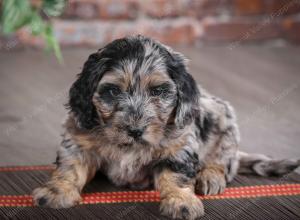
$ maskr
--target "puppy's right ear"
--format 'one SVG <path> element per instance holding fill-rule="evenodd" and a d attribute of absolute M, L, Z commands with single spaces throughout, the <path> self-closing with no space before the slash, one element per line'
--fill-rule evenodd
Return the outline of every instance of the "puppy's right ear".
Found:
<path fill-rule="evenodd" d="M 96 90 L 98 84 L 105 71 L 105 59 L 101 55 L 101 49 L 98 52 L 90 55 L 88 59 L 85 63 L 82 72 L 78 76 L 77 80 L 74 82 L 69 91 L 69 101 L 67 107 L 70 111 L 75 117 L 80 128 L 88 129 L 92 129 L 100 123 L 99 117 L 93 104 L 92 99 L 93 95 Z"/>

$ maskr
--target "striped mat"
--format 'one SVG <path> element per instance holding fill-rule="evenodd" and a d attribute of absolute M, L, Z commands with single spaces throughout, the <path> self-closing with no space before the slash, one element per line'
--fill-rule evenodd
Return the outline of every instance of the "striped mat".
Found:
<path fill-rule="evenodd" d="M 118 188 L 114 186 L 101 174 L 97 174 L 94 180 L 85 187 L 81 204 L 69 209 L 53 209 L 37 207 L 33 207 L 32 198 L 30 194 L 33 189 L 39 186 L 47 180 L 54 166 L 21 166 L 17 167 L 0 167 L 0 219 L 144 219 L 169 219 L 159 214 L 159 193 L 150 189 L 143 191 L 134 191 L 124 188 Z M 255 176 L 238 176 L 228 187 L 223 194 L 215 196 L 198 196 L 203 200 L 207 214 L 202 219 L 300 219 L 300 175 L 294 173 L 278 178 L 263 178 Z"/>

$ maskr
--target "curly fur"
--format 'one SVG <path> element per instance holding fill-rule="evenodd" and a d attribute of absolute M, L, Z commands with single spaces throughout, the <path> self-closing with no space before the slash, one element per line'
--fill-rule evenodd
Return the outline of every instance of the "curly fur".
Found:
<path fill-rule="evenodd" d="M 35 204 L 57 208 L 72 207 L 80 201 L 80 193 L 86 183 L 91 180 L 98 170 L 104 173 L 116 185 L 140 189 L 151 186 L 160 191 L 162 214 L 175 218 L 194 219 L 204 214 L 204 209 L 200 200 L 196 197 L 195 192 L 207 195 L 222 193 L 226 186 L 226 182 L 230 182 L 239 171 L 256 173 L 260 175 L 285 174 L 299 166 L 299 161 L 284 160 L 276 161 L 261 155 L 250 155 L 238 151 L 239 134 L 234 111 L 229 103 L 211 95 L 199 86 L 188 72 L 184 56 L 147 37 L 138 36 L 115 40 L 89 57 L 77 79 L 70 89 L 68 107 L 69 111 L 68 118 L 64 125 L 65 132 L 57 158 L 57 167 L 48 183 L 33 192 Z"/>

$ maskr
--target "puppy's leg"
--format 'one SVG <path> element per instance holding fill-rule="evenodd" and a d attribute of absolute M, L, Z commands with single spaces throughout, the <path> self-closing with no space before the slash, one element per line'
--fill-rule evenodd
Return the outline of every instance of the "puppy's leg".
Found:
<path fill-rule="evenodd" d="M 195 187 L 195 191 L 197 194 L 206 195 L 215 195 L 221 193 L 225 190 L 226 187 L 225 172 L 224 166 L 214 163 L 216 164 L 207 164 L 197 175 L 196 179 L 197 179 Z"/>
<path fill-rule="evenodd" d="M 237 172 L 238 166 L 238 161 L 236 155 L 237 153 L 238 143 L 236 134 L 236 130 L 232 129 L 229 129 L 221 136 L 212 150 L 206 157 L 204 162 L 204 166 L 197 175 L 196 180 L 195 192 L 198 194 L 207 195 L 215 195 L 224 192 L 226 187 L 226 183 L 232 181 Z"/>
<path fill-rule="evenodd" d="M 166 168 L 161 171 L 155 175 L 155 184 L 156 188 L 160 193 L 161 198 L 161 202 L 160 207 L 162 214 L 175 218 L 184 219 L 196 219 L 196 218 L 204 215 L 204 208 L 202 203 L 200 199 L 196 196 L 194 192 L 194 188 L 195 180 L 187 177 L 183 174 L 174 172 Z"/>
<path fill-rule="evenodd" d="M 92 157 L 90 153 L 80 149 L 77 145 L 73 145 L 68 148 L 62 148 L 58 153 L 58 164 L 57 168 L 53 173 L 50 181 L 43 186 L 38 188 L 33 191 L 33 197 L 35 205 L 52 207 L 53 208 L 67 208 L 75 205 L 81 201 L 80 193 L 86 182 L 91 179 L 94 175 L 96 171 L 97 164 L 95 158 Z"/>

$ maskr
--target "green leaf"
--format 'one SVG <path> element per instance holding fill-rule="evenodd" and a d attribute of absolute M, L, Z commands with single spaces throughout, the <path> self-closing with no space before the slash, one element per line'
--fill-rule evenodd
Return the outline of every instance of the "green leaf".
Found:
<path fill-rule="evenodd" d="M 32 15 L 30 24 L 29 24 L 33 35 L 40 35 L 45 29 L 45 23 L 42 19 L 38 13 L 39 12 L 34 12 Z"/>
<path fill-rule="evenodd" d="M 54 35 L 52 26 L 48 24 L 45 29 L 43 36 L 46 42 L 47 46 L 46 50 L 47 48 L 48 52 L 49 50 L 53 50 L 56 57 L 60 63 L 63 63 L 63 60 L 60 48 L 58 43 L 57 40 Z"/>
<path fill-rule="evenodd" d="M 58 16 L 62 14 L 67 2 L 66 0 L 44 0 L 42 5 L 43 11 L 44 11 L 46 15 L 51 16 Z"/>
<path fill-rule="evenodd" d="M 30 22 L 32 13 L 32 9 L 28 1 L 26 0 L 4 0 L 3 3 L 2 15 L 1 19 L 2 27 L 3 32 L 8 34 L 14 32 L 23 26 L 27 25 Z"/>

